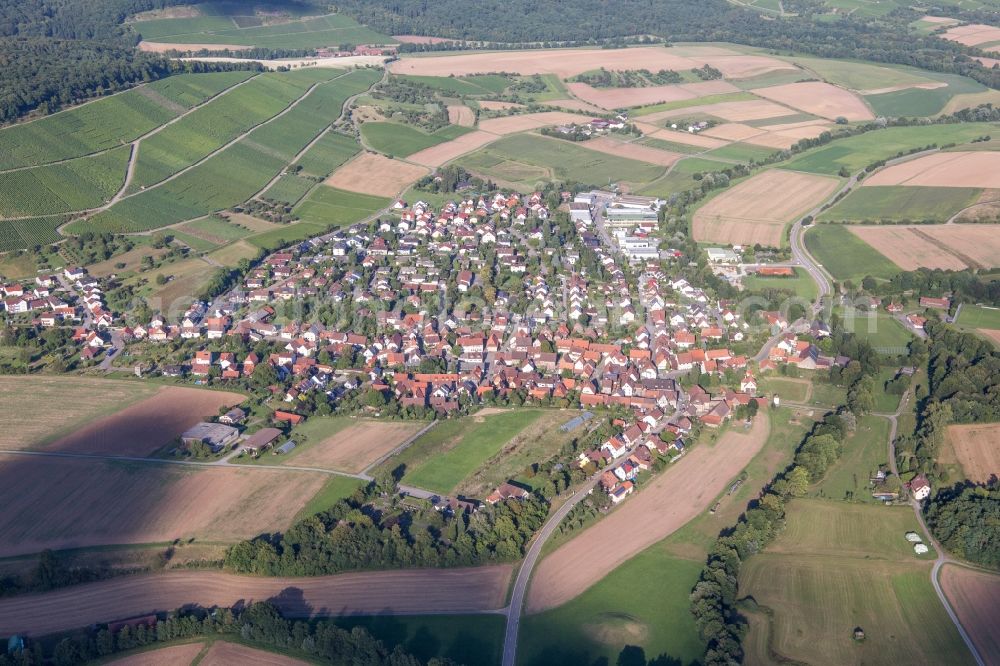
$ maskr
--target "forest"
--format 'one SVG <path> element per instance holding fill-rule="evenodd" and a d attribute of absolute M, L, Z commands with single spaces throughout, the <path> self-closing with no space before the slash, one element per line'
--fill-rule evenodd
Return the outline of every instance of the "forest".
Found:
<path fill-rule="evenodd" d="M 424 666 L 425 662 L 405 652 L 398 646 L 391 650 L 362 627 L 346 630 L 327 620 L 310 622 L 286 620 L 274 605 L 268 602 L 254 602 L 242 608 L 206 610 L 198 608 L 175 611 L 151 625 L 142 624 L 126 625 L 113 631 L 106 627 L 71 634 L 52 645 L 47 642 L 29 640 L 23 649 L 0 652 L 0 666 L 25 666 L 47 663 L 64 666 L 86 663 L 122 652 L 144 647 L 155 648 L 158 643 L 169 644 L 198 637 L 219 638 L 255 647 L 277 650 L 307 658 L 313 663 L 350 664 L 357 666 Z M 426 662 L 426 666 L 454 666 L 453 660 L 433 658 Z"/>
<path fill-rule="evenodd" d="M 939 492 L 930 502 L 926 511 L 926 519 L 935 536 L 949 552 L 961 558 L 992 568 L 1000 568 L 1000 489 L 995 482 L 992 487 L 972 486 L 961 486 Z"/>

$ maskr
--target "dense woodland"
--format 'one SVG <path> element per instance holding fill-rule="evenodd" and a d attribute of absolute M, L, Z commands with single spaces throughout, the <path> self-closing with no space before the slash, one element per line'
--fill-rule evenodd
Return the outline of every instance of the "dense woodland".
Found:
<path fill-rule="evenodd" d="M 985 566 L 1000 569 L 1000 486 L 995 482 L 992 487 L 972 486 L 961 486 L 939 492 L 928 505 L 926 516 L 929 527 L 944 547 L 954 555 Z"/>
<path fill-rule="evenodd" d="M 484 507 L 474 514 L 459 513 L 449 517 L 435 510 L 411 508 L 401 505 L 392 481 L 371 484 L 351 498 L 340 501 L 328 510 L 297 522 L 283 534 L 240 542 L 226 551 L 225 566 L 235 572 L 265 575 L 324 575 L 349 570 L 385 568 L 463 566 L 515 560 L 521 557 L 526 543 L 543 523 L 548 513 L 548 504 L 532 497 L 523 501 L 511 500 Z"/>
<path fill-rule="evenodd" d="M 86 663 L 122 652 L 144 647 L 155 649 L 158 643 L 168 644 L 198 637 L 217 638 L 260 648 L 271 649 L 309 659 L 312 663 L 351 664 L 355 666 L 424 666 L 425 662 L 405 652 L 398 646 L 391 650 L 362 627 L 346 630 L 327 620 L 310 622 L 286 620 L 272 603 L 256 602 L 241 609 L 222 608 L 212 612 L 202 609 L 187 609 L 173 613 L 149 627 L 144 624 L 123 626 L 115 631 L 103 628 L 73 634 L 52 645 L 30 640 L 23 650 L 0 653 L 0 666 L 26 666 L 47 663 L 64 666 Z M 426 662 L 426 666 L 457 666 L 452 660 L 433 658 Z"/>

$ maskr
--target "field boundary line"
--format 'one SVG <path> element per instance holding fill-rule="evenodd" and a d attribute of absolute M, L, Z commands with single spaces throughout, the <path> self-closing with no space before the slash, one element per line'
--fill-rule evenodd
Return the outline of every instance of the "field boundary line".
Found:
<path fill-rule="evenodd" d="M 367 477 L 370 470 L 376 467 L 397 454 L 408 448 L 419 438 L 439 423 L 438 418 L 431 422 L 412 435 L 406 440 L 392 450 L 382 456 L 361 471 L 359 475 Z"/>

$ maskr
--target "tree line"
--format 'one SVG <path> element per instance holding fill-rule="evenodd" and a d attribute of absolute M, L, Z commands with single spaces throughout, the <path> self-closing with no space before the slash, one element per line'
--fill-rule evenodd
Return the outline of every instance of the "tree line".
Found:
<path fill-rule="evenodd" d="M 362 627 L 343 629 L 330 620 L 306 621 L 285 619 L 271 602 L 255 602 L 242 609 L 187 609 L 175 611 L 152 624 L 125 625 L 113 631 L 107 627 L 76 632 L 50 646 L 47 642 L 30 640 L 23 650 L 0 652 L 0 666 L 32 666 L 45 663 L 68 666 L 85 663 L 135 649 L 203 637 L 212 639 L 217 638 L 264 649 L 276 650 L 323 663 L 367 666 L 459 666 L 450 659 L 432 658 L 426 662 L 406 652 L 398 645 L 391 649 Z"/>

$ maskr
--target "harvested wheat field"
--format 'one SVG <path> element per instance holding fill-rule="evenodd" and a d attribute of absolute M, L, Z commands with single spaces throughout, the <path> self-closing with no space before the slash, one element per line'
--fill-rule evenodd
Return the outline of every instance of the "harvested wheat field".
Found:
<path fill-rule="evenodd" d="M 469 107 L 462 105 L 448 105 L 447 107 L 449 122 L 456 125 L 467 127 L 472 127 L 475 123 L 475 114 Z"/>
<path fill-rule="evenodd" d="M 484 120 L 480 121 L 479 126 L 480 130 L 498 135 L 504 135 L 526 131 L 550 125 L 575 123 L 579 124 L 589 122 L 590 117 L 582 115 L 558 111 L 541 112 L 509 116 Z"/>
<path fill-rule="evenodd" d="M 637 160 L 643 162 L 667 167 L 671 166 L 684 156 L 680 154 L 634 143 L 626 143 L 613 138 L 604 136 L 577 143 L 579 146 L 599 152 Z"/>
<path fill-rule="evenodd" d="M 510 109 L 515 109 L 524 108 L 523 104 L 509 102 L 486 100 L 480 100 L 476 102 L 480 108 L 493 111 L 504 111 Z"/>
<path fill-rule="evenodd" d="M 728 79 L 739 79 L 750 78 L 777 71 L 795 71 L 799 69 L 795 65 L 766 56 L 734 54 L 732 55 L 712 55 L 696 58 L 702 65 L 706 64 L 721 71 L 724 77 Z"/>
<path fill-rule="evenodd" d="M 311 445 L 293 458 L 290 463 L 299 466 L 348 471 L 354 473 L 360 472 L 420 431 L 426 425 L 419 422 L 362 421 L 351 425 L 322 441 Z"/>
<path fill-rule="evenodd" d="M 934 81 L 936 82 L 916 83 L 911 83 L 891 86 L 874 89 L 859 90 L 858 93 L 862 95 L 875 95 L 911 89 L 920 89 L 931 90 L 949 86 L 946 82 Z"/>
<path fill-rule="evenodd" d="M 739 123 L 725 123 L 702 131 L 701 135 L 732 141 L 741 141 L 765 133 L 765 130 Z"/>
<path fill-rule="evenodd" d="M 242 394 L 182 387 L 161 387 L 153 395 L 112 414 L 92 422 L 44 446 L 43 450 L 118 455 L 145 456 L 170 443 L 187 429 L 206 418 L 217 416 L 221 407 L 232 407 L 246 400 Z"/>
<path fill-rule="evenodd" d="M 971 25 L 957 26 L 949 29 L 943 33 L 942 37 L 949 40 L 968 46 L 975 46 L 992 42 L 1000 41 L 1000 28 L 988 25 L 980 24 L 969 24 Z"/>
<path fill-rule="evenodd" d="M 635 125 L 648 137 L 709 149 L 717 148 L 728 145 L 728 141 L 713 138 L 683 131 L 679 131 L 662 129 L 656 126 L 640 122 Z"/>
<path fill-rule="evenodd" d="M 428 36 L 412 35 L 397 35 L 392 38 L 398 42 L 402 43 L 425 44 L 436 44 L 454 41 L 453 39 Z"/>
<path fill-rule="evenodd" d="M 377 196 L 394 197 L 407 188 L 413 183 L 428 173 L 426 168 L 386 157 L 376 153 L 364 152 L 336 170 L 324 183 L 330 186 L 344 190 Z"/>
<path fill-rule="evenodd" d="M 228 50 L 233 51 L 250 50 L 253 46 L 243 45 L 220 44 L 182 43 L 169 43 L 141 41 L 138 45 L 139 50 L 147 52 L 160 53 L 164 53 L 174 50 L 182 52 L 196 52 L 201 50 L 216 51 Z"/>
<path fill-rule="evenodd" d="M 984 151 L 972 151 L 970 152 L 937 152 L 885 168 L 864 180 L 863 186 L 889 185 L 948 187 L 970 187 L 996 189 L 1000 187 L 1000 152 Z"/>
<path fill-rule="evenodd" d="M 585 101 L 606 109 L 614 109 L 649 105 L 653 104 L 698 98 L 703 96 L 733 92 L 739 89 L 725 81 L 708 81 L 700 83 L 653 86 L 634 88 L 596 88 L 584 83 L 567 83 L 566 86 L 573 95 Z"/>
<path fill-rule="evenodd" d="M 750 432 L 743 432 L 735 425 L 714 444 L 695 447 L 667 470 L 605 518 L 584 531 L 543 559 L 533 575 L 527 597 L 527 611 L 534 613 L 558 606 L 576 597 L 619 565 L 646 548 L 668 536 L 707 508 L 762 448 L 768 437 L 769 423 L 766 415 L 760 414 Z"/>
<path fill-rule="evenodd" d="M 784 227 L 820 204 L 837 189 L 839 182 L 836 178 L 774 169 L 758 174 L 723 192 L 698 209 L 693 218 L 693 232 L 695 241 L 750 245 L 758 243 L 774 247 L 782 245 Z"/>
<path fill-rule="evenodd" d="M 431 167 L 438 167 L 460 156 L 474 151 L 482 146 L 500 139 L 499 135 L 480 130 L 461 135 L 457 138 L 425 149 L 411 155 L 407 159 L 413 162 Z"/>
<path fill-rule="evenodd" d="M 322 473 L 208 465 L 201 467 L 152 462 L 127 462 L 0 454 L 0 501 L 6 510 L 0 518 L 0 557 L 33 553 L 43 550 L 118 544 L 153 543 L 188 537 L 218 541 L 233 541 L 288 527 L 296 513 L 319 491 L 329 477 Z"/>
<path fill-rule="evenodd" d="M 969 225 L 950 224 L 948 225 L 880 226 L 850 225 L 850 230 L 904 270 L 914 270 L 920 267 L 960 270 L 967 268 L 990 268 L 1000 266 L 1000 235 L 992 225 L 973 224 Z"/>
<path fill-rule="evenodd" d="M 736 122 L 741 122 L 783 117 L 797 113 L 796 111 L 768 100 L 748 100 L 744 101 L 722 102 L 657 112 L 639 117 L 644 121 L 653 122 L 673 118 L 701 115 L 713 116 L 725 120 Z"/>
<path fill-rule="evenodd" d="M 814 138 L 829 130 L 829 125 L 821 122 L 811 122 L 807 124 L 803 124 L 793 127 L 789 126 L 785 129 L 777 129 L 778 126 L 761 128 L 769 131 L 765 133 L 746 139 L 747 143 L 778 149 L 786 149 L 803 139 Z"/>
<path fill-rule="evenodd" d="M 946 436 L 966 477 L 975 483 L 987 483 L 993 478 L 1000 477 L 1000 424 L 948 425 Z"/>
<path fill-rule="evenodd" d="M 600 114 L 604 114 L 606 110 L 591 104 L 575 99 L 560 99 L 541 102 L 544 106 L 548 106 L 567 109 L 587 113 Z"/>
<path fill-rule="evenodd" d="M 754 90 L 754 94 L 808 113 L 832 120 L 842 116 L 849 121 L 871 120 L 875 117 L 861 99 L 852 92 L 824 82 L 801 82 L 763 88 Z"/>
<path fill-rule="evenodd" d="M 199 666 L 231 666 L 235 664 L 242 666 L 309 666 L 310 662 L 299 660 L 288 656 L 225 641 L 216 641 L 199 662 Z"/>
<path fill-rule="evenodd" d="M 204 642 L 189 643 L 145 651 L 112 661 L 106 662 L 107 666 L 178 666 L 191 664 L 204 648 Z"/>
<path fill-rule="evenodd" d="M 47 592 L 0 599 L 0 635 L 19 633 L 43 635 L 108 621 L 175 609 L 190 604 L 230 607 L 239 602 L 270 600 L 288 617 L 357 614 L 404 614 L 477 612 L 505 607 L 512 568 L 511 564 L 461 569 L 422 569 L 348 573 L 330 576 L 295 578 L 238 576 L 217 571 L 173 571 L 116 578 Z"/>
<path fill-rule="evenodd" d="M 964 628 L 968 633 L 986 664 L 1000 664 L 1000 576 L 970 569 L 954 564 L 945 564 L 939 574 L 939 580 L 945 594 Z"/>

